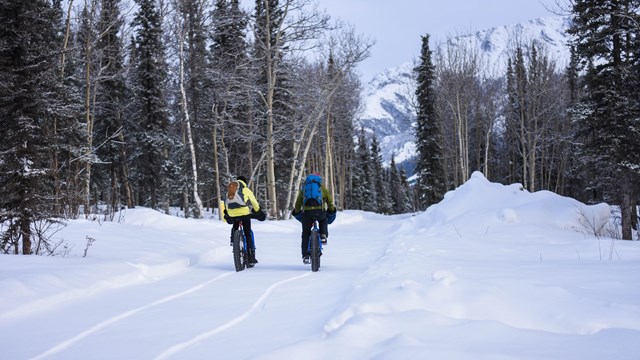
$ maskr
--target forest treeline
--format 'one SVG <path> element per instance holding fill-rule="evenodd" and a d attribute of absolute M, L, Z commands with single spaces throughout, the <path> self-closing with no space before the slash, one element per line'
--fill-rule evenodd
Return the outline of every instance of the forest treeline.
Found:
<path fill-rule="evenodd" d="M 228 180 L 243 174 L 272 219 L 287 218 L 303 178 L 310 171 L 322 174 L 339 208 L 395 213 L 424 210 L 479 169 L 492 181 L 519 182 L 529 191 L 547 189 L 588 202 L 605 200 L 621 206 L 623 228 L 631 228 L 638 199 L 639 150 L 638 95 L 638 1 L 573 1 L 572 62 L 568 68 L 559 70 L 550 54 L 535 42 L 515 41 L 506 74 L 490 74 L 473 46 L 442 46 L 433 54 L 426 34 L 415 73 L 417 182 L 410 183 L 404 170 L 393 161 L 384 168 L 377 137 L 353 126 L 362 105 L 356 64 L 367 58 L 374 42 L 321 12 L 312 0 L 256 0 L 251 12 L 241 8 L 238 0 L 86 0 L 81 2 L 54 0 L 6 0 L 0 4 L 0 252 L 20 254 L 53 254 L 57 245 L 48 236 L 63 219 L 99 214 L 108 219 L 120 209 L 145 206 L 167 212 L 173 207 L 181 207 L 186 216 L 201 217 L 206 210 L 216 208 Z"/>

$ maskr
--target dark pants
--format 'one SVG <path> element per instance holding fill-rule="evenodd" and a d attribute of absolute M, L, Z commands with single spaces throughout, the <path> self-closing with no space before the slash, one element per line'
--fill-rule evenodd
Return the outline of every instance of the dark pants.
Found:
<path fill-rule="evenodd" d="M 301 249 L 303 257 L 309 255 L 309 239 L 313 225 L 314 220 L 318 220 L 319 224 L 319 230 L 320 234 L 324 234 L 328 236 L 328 223 L 325 211 L 320 209 L 316 210 L 307 210 L 302 213 L 302 226 Z"/>
<path fill-rule="evenodd" d="M 244 233 L 247 240 L 247 249 L 255 249 L 254 240 L 251 233 L 251 218 L 249 214 L 245 216 L 237 217 L 232 217 L 233 222 L 234 221 L 231 232 L 231 237 L 233 234 L 238 228 L 241 221 Z"/>

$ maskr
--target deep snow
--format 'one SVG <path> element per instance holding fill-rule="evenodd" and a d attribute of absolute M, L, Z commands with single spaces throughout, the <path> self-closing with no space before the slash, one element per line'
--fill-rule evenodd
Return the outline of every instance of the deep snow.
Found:
<path fill-rule="evenodd" d="M 529 193 L 516 184 L 507 186 L 490 182 L 476 172 L 469 181 L 422 214 L 386 216 L 358 211 L 342 211 L 332 225 L 319 272 L 313 274 L 300 257 L 300 226 L 297 220 L 254 222 L 259 263 L 255 268 L 235 273 L 229 245 L 229 225 L 216 220 L 185 219 L 142 208 L 123 212 L 116 222 L 73 220 L 54 236 L 73 246 L 65 257 L 0 255 L 0 359 L 397 359 L 639 359 L 640 329 L 640 242 L 612 240 L 609 207 L 605 204 L 591 206 L 545 191 Z M 87 249 L 87 238 L 96 239 Z"/>

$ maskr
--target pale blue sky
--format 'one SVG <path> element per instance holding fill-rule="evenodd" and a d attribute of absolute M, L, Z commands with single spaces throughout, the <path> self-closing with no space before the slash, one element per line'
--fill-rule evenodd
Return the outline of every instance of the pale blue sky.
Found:
<path fill-rule="evenodd" d="M 427 33 L 431 35 L 432 43 L 443 40 L 450 36 L 461 35 L 498 26 L 520 23 L 537 18 L 552 16 L 560 11 L 559 4 L 565 7 L 569 0 L 315 0 L 321 10 L 325 10 L 332 18 L 341 20 L 354 26 L 357 33 L 374 39 L 376 43 L 371 52 L 371 57 L 360 64 L 359 70 L 363 81 L 367 82 L 386 69 L 398 66 L 417 57 L 421 47 L 421 36 Z M 241 0 L 247 8 L 252 9 L 256 0 Z"/>
<path fill-rule="evenodd" d="M 498 26 L 518 23 L 541 17 L 554 16 L 548 9 L 559 11 L 555 0 L 348 0 L 318 0 L 319 7 L 326 10 L 328 14 L 353 25 L 358 33 L 369 36 L 377 41 L 370 58 L 361 63 L 360 70 L 365 82 L 387 68 L 394 67 L 418 57 L 421 43 L 421 35 L 428 33 L 434 41 L 444 40 L 449 35 L 465 34 Z M 567 0 L 559 0 L 562 5 Z"/>

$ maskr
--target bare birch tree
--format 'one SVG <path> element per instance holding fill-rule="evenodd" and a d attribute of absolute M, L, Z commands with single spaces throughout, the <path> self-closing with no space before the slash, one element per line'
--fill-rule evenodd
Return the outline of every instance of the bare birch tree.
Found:
<path fill-rule="evenodd" d="M 523 185 L 528 190 L 533 192 L 544 186 L 544 171 L 554 166 L 548 162 L 549 154 L 555 152 L 551 138 L 555 135 L 549 131 L 558 126 L 555 125 L 566 120 L 559 107 L 563 100 L 562 92 L 557 91 L 558 78 L 555 74 L 555 63 L 533 42 L 526 45 L 520 44 L 514 52 L 512 73 L 508 74 L 509 80 L 509 86 L 507 90 L 509 97 L 507 112 L 507 121 L 511 121 L 513 125 L 507 128 L 515 130 L 514 135 L 518 142 L 517 149 L 521 158 L 522 177 Z"/>
<path fill-rule="evenodd" d="M 301 127 L 298 133 L 294 135 L 297 139 L 294 143 L 294 160 L 291 167 L 289 186 L 285 209 L 290 209 L 300 187 L 305 170 L 305 166 L 315 137 L 322 129 L 324 133 L 324 153 L 317 154 L 324 157 L 324 166 L 318 166 L 318 169 L 323 169 L 325 179 L 329 179 L 331 190 L 335 194 L 335 186 L 333 182 L 333 173 L 334 165 L 332 154 L 331 110 L 337 94 L 357 64 L 369 56 L 369 51 L 374 42 L 357 34 L 350 28 L 345 28 L 328 36 L 320 48 L 326 59 L 326 66 L 321 62 L 314 64 L 310 64 L 299 71 L 306 76 L 298 81 L 300 94 L 306 94 L 305 98 L 297 102 L 304 105 L 304 108 L 299 110 Z M 319 127 L 323 124 L 324 128 Z"/>
<path fill-rule="evenodd" d="M 188 20 L 184 18 L 188 15 L 184 12 L 179 10 L 187 5 L 182 0 L 176 0 L 174 4 L 176 9 L 175 24 L 175 31 L 178 38 L 178 55 L 179 76 L 178 80 L 181 99 L 180 107 L 185 124 L 187 139 L 191 160 L 191 165 L 193 184 L 192 182 L 193 197 L 195 202 L 194 217 L 201 218 L 204 213 L 203 203 L 198 192 L 198 166 L 194 141 L 191 128 L 190 115 L 188 107 L 189 103 L 185 86 L 186 81 L 185 76 L 185 60 L 186 56 L 184 48 L 186 39 L 187 28 L 186 23 Z"/>
<path fill-rule="evenodd" d="M 440 47 L 436 54 L 437 64 L 436 69 L 441 97 L 440 110 L 442 117 L 443 129 L 450 142 L 445 148 L 454 149 L 453 154 L 449 159 L 444 161 L 451 163 L 453 176 L 453 185 L 457 186 L 468 180 L 470 176 L 470 128 L 474 119 L 471 118 L 472 110 L 477 93 L 478 79 L 480 68 L 480 57 L 472 39 L 466 38 L 459 38 L 458 42 L 448 41 Z"/>
<path fill-rule="evenodd" d="M 81 28 L 80 32 L 83 49 L 82 53 L 84 64 L 84 116 L 86 127 L 86 141 L 83 153 L 84 167 L 84 211 L 85 217 L 89 216 L 90 210 L 92 158 L 93 156 L 93 126 L 92 93 L 93 82 L 92 80 L 93 58 L 92 59 L 94 45 L 96 38 L 94 27 L 95 9 L 96 7 L 95 0 L 89 2 L 85 1 L 81 16 Z"/>
<path fill-rule="evenodd" d="M 308 49 L 311 41 L 317 39 L 321 32 L 328 28 L 329 16 L 320 12 L 311 0 L 258 0 L 256 4 L 256 19 L 254 33 L 256 48 L 261 68 L 266 78 L 266 89 L 260 94 L 266 115 L 265 131 L 266 137 L 265 142 L 267 154 L 266 158 L 268 206 L 270 215 L 275 218 L 279 218 L 276 187 L 274 147 L 277 140 L 274 136 L 274 109 L 276 88 L 283 65 L 284 57 Z"/>

